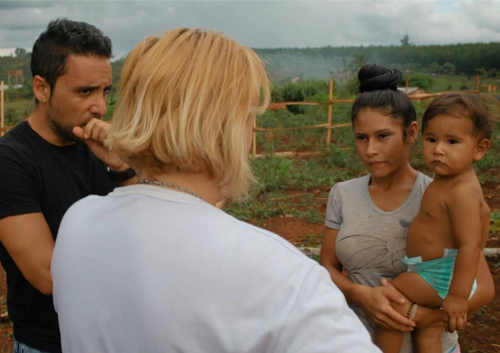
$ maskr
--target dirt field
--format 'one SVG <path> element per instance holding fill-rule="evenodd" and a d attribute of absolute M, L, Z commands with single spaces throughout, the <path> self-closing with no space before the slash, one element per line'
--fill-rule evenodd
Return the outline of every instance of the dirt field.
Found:
<path fill-rule="evenodd" d="M 495 281 L 496 293 L 494 301 L 471 316 L 466 330 L 460 333 L 460 343 L 463 353 L 500 353 L 500 257 L 488 261 Z M 324 229 L 324 225 L 311 224 L 290 215 L 271 219 L 259 225 L 281 235 L 297 246 L 315 246 L 320 244 Z M 6 305 L 6 287 L 4 270 L 0 268 L 0 353 L 12 352 L 12 325 L 8 317 Z M 486 182 L 483 186 L 484 195 L 491 209 L 500 212 L 500 184 Z M 488 248 L 500 248 L 500 233 L 491 234 L 487 244 Z M 315 197 L 315 207 L 324 214 L 327 200 L 323 197 Z M 321 195 L 325 190 L 317 190 L 316 194 Z"/>

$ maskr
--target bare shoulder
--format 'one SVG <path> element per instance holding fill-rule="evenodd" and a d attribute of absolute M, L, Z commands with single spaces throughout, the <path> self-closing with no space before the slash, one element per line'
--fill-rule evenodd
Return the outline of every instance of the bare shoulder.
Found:
<path fill-rule="evenodd" d="M 467 204 L 476 204 L 480 206 L 486 205 L 483 194 L 481 186 L 477 178 L 469 178 L 465 179 L 451 183 L 447 189 L 447 200 L 450 204 L 454 205 Z"/>

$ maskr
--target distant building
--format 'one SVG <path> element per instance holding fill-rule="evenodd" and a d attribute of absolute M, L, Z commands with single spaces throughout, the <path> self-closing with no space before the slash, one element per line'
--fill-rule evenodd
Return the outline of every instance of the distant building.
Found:
<path fill-rule="evenodd" d="M 408 96 L 418 95 L 422 94 L 426 94 L 429 93 L 425 91 L 425 90 L 418 87 L 408 87 L 407 89 L 404 87 L 398 87 L 398 90 L 403 92 L 407 93 Z"/>

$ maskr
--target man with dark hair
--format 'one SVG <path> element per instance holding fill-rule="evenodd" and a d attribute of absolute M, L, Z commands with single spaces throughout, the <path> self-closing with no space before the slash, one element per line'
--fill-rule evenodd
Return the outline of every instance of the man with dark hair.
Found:
<path fill-rule="evenodd" d="M 51 260 L 59 225 L 66 210 L 76 201 L 91 194 L 105 195 L 121 182 L 131 181 L 134 174 L 125 163 L 111 153 L 103 144 L 109 125 L 101 120 L 106 111 L 106 99 L 112 83 L 110 60 L 112 51 L 111 42 L 100 30 L 86 23 L 61 19 L 51 22 L 34 44 L 31 60 L 33 79 L 33 90 L 37 105 L 31 115 L 0 140 L 0 259 L 7 274 L 8 296 L 7 304 L 10 317 L 14 325 L 14 352 L 61 352 L 60 336 L 57 315 L 53 307 L 51 270 Z"/>

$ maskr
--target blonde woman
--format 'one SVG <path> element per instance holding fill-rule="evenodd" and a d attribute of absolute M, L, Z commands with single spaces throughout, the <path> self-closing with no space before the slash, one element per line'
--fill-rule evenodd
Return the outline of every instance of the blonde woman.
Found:
<path fill-rule="evenodd" d="M 253 119 L 265 110 L 269 100 L 269 82 L 261 62 L 253 51 L 217 33 L 178 28 L 159 37 L 146 38 L 129 54 L 122 72 L 121 93 L 107 142 L 110 148 L 139 173 L 138 184 L 117 189 L 106 197 L 89 197 L 75 204 L 65 216 L 60 229 L 52 264 L 55 306 L 59 315 L 63 352 L 378 352 L 361 323 L 347 307 L 344 297 L 331 281 L 326 270 L 303 255 L 279 236 L 239 221 L 214 206 L 219 200 L 244 196 L 254 178 L 247 162 Z"/>

